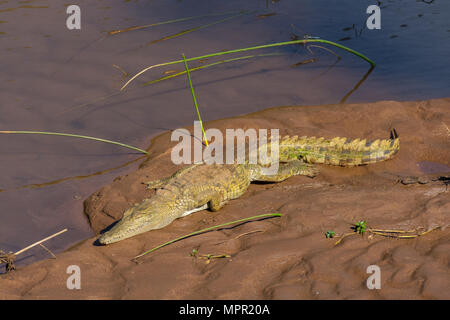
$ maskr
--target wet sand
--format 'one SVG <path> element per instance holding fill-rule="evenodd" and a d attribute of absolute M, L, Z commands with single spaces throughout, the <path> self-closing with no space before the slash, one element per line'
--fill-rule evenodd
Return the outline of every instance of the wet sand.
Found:
<path fill-rule="evenodd" d="M 0 276 L 0 299 L 307 299 L 449 299 L 450 234 L 449 229 L 450 200 L 448 188 L 442 181 L 432 181 L 440 176 L 448 176 L 450 171 L 450 98 L 432 100 L 411 102 L 382 101 L 374 103 L 273 108 L 243 116 L 208 122 L 205 128 L 279 128 L 281 135 L 340 136 L 371 139 L 388 137 L 390 128 L 396 128 L 401 140 L 400 151 L 394 159 L 385 162 L 354 168 L 319 166 L 320 174 L 314 179 L 298 176 L 277 184 L 253 184 L 241 198 L 231 201 L 218 212 L 202 211 L 177 220 L 167 227 L 107 246 L 94 246 L 95 237 L 89 238 L 51 259 L 41 261 Z M 170 175 L 178 168 L 170 162 L 170 131 L 154 138 L 149 149 L 150 157 L 135 171 L 116 179 L 85 200 L 85 213 L 96 234 L 120 217 L 124 209 L 152 194 L 141 182 Z M 395 239 L 378 236 L 349 236 L 335 247 L 335 239 L 327 239 L 324 234 L 330 229 L 341 235 L 350 231 L 351 224 L 364 219 L 372 228 L 437 230 L 415 239 Z M 166 241 L 203 228 L 255 215 L 280 211 L 283 217 L 255 221 L 191 237 L 161 249 L 140 259 L 138 265 L 129 259 Z M 381 290 L 369 290 L 366 286 L 368 265 L 378 265 L 381 269 Z M 81 270 L 81 290 L 68 290 L 66 268 L 77 264 Z M 201 254 L 228 254 L 230 258 L 208 260 L 189 256 L 194 248 Z M 407 183 L 415 180 L 410 176 L 419 177 L 422 183 Z"/>

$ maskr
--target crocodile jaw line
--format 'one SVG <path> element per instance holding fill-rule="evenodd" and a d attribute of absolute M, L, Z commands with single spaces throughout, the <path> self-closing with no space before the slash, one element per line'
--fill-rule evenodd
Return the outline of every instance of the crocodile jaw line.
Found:
<path fill-rule="evenodd" d="M 98 239 L 99 243 L 104 245 L 114 243 L 134 236 L 155 229 L 159 229 L 159 227 L 155 225 L 155 223 L 151 217 L 149 216 L 150 219 L 146 219 L 143 216 L 141 219 L 149 220 L 147 223 L 137 224 L 135 220 L 131 220 L 131 218 L 127 217 L 122 218 L 115 226 L 105 233 Z M 208 208 L 208 203 L 202 206 L 185 212 L 180 216 L 183 217 L 191 214 Z M 137 225 L 140 226 L 136 228 L 129 227 Z"/>

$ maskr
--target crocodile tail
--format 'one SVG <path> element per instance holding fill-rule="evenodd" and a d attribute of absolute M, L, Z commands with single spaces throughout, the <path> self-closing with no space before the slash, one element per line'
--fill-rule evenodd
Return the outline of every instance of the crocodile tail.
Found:
<path fill-rule="evenodd" d="M 363 165 L 387 160 L 393 157 L 399 150 L 399 140 L 397 132 L 394 128 L 389 139 L 379 139 L 372 141 L 357 139 L 350 139 L 338 137 L 328 140 L 323 138 L 309 137 L 284 137 L 280 142 L 280 161 L 288 161 L 296 158 L 300 158 L 309 163 L 314 163 L 345 166 L 352 166 Z"/>

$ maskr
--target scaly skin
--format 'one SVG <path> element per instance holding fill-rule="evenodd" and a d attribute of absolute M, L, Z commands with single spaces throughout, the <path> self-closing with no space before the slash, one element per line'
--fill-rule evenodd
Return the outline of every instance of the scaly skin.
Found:
<path fill-rule="evenodd" d="M 338 137 L 327 141 L 323 138 L 293 137 L 287 136 L 281 139 L 279 146 L 279 167 L 276 175 L 265 175 L 261 165 L 255 164 L 214 165 L 196 164 L 180 170 L 170 177 L 148 183 L 149 187 L 158 189 L 154 196 L 127 210 L 120 221 L 98 239 L 101 244 L 110 244 L 151 230 L 163 228 L 177 218 L 208 208 L 213 211 L 217 211 L 229 200 L 239 198 L 247 189 L 251 182 L 258 181 L 280 182 L 294 175 L 306 175 L 312 177 L 316 175 L 318 171 L 311 165 L 315 163 L 344 166 L 357 166 L 386 160 L 391 158 L 399 151 L 399 139 L 394 129 L 390 139 L 370 141 L 357 139 L 353 140 Z"/>
<path fill-rule="evenodd" d="M 395 129 L 392 130 L 390 139 L 370 141 L 358 139 L 350 139 L 337 137 L 329 140 L 323 138 L 309 137 L 300 137 L 294 136 L 292 137 L 286 136 L 281 139 L 279 148 L 280 152 L 279 161 L 284 162 L 300 158 L 309 163 L 325 164 L 343 166 L 356 166 L 378 162 L 390 159 L 399 151 L 399 140 Z"/>

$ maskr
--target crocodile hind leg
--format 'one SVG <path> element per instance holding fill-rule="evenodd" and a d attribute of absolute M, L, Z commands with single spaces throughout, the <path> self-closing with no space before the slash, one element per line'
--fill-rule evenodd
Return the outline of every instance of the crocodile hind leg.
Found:
<path fill-rule="evenodd" d="M 269 182 L 279 182 L 283 181 L 292 176 L 297 175 L 305 175 L 310 177 L 314 177 L 318 174 L 318 170 L 312 165 L 308 164 L 301 160 L 295 160 L 285 163 L 280 163 L 277 173 L 272 175 L 267 175 L 262 172 L 261 167 L 259 171 L 260 175 L 252 181 Z"/>
<path fill-rule="evenodd" d="M 224 206 L 227 201 L 228 200 L 225 200 L 224 192 L 219 192 L 214 195 L 213 195 L 208 203 L 209 209 L 214 212 L 219 210 Z"/>
<path fill-rule="evenodd" d="M 214 212 L 219 210 L 224 206 L 227 201 L 224 197 L 224 192 L 218 192 L 213 195 L 207 203 L 197 208 L 187 211 L 182 214 L 183 217 L 195 212 L 197 212 L 206 209 L 210 208 L 209 209 Z"/>

